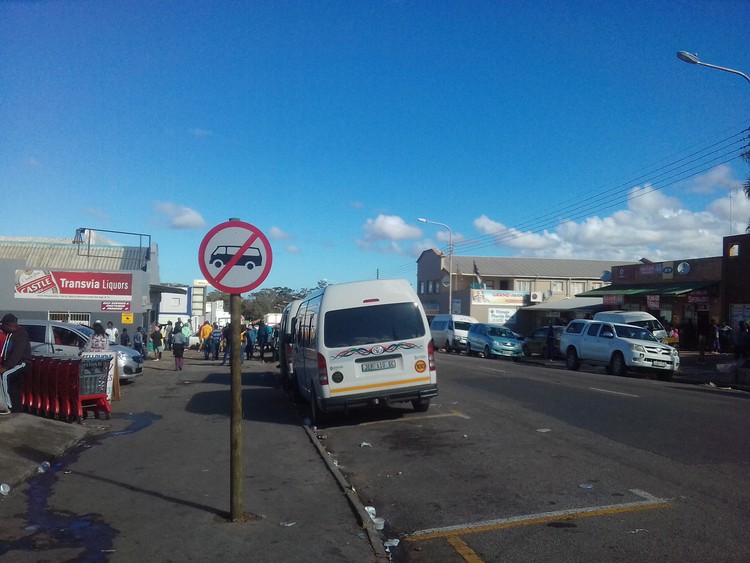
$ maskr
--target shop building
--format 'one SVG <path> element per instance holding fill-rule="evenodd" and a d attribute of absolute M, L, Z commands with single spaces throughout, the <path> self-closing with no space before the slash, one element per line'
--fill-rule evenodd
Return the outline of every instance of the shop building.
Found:
<path fill-rule="evenodd" d="M 570 318 L 576 318 L 601 309 L 602 298 L 578 300 L 573 299 L 576 294 L 604 287 L 613 265 L 612 261 L 493 257 L 477 256 L 448 256 L 435 249 L 423 251 L 417 261 L 417 293 L 429 317 L 447 312 L 472 316 L 482 322 L 505 324 L 517 332 L 526 333 L 552 320 L 551 315 L 564 315 Z M 452 301 L 449 309 L 449 293 Z"/>
<path fill-rule="evenodd" d="M 111 322 L 119 329 L 127 327 L 131 333 L 139 326 L 149 327 L 157 321 L 162 294 L 187 293 L 185 288 L 163 286 L 159 283 L 158 246 L 151 243 L 139 246 L 126 246 L 114 244 L 95 244 L 81 240 L 3 236 L 0 240 L 0 311 L 13 313 L 20 318 L 55 320 L 90 325 L 98 321 L 104 324 Z"/>

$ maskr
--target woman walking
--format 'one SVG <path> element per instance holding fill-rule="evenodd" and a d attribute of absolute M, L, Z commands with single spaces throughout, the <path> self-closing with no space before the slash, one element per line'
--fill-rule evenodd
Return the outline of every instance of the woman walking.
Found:
<path fill-rule="evenodd" d="M 173 334 L 172 350 L 175 362 L 175 371 L 183 369 L 184 352 L 187 342 L 187 338 L 182 331 L 174 331 Z"/>

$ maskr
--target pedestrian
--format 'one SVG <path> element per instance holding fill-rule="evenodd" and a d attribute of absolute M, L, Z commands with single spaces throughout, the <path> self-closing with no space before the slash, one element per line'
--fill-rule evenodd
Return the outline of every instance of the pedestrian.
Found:
<path fill-rule="evenodd" d="M 265 349 L 267 345 L 268 341 L 268 331 L 265 323 L 262 319 L 258 326 L 257 346 L 259 353 L 259 358 L 261 362 L 265 362 L 264 357 Z"/>
<path fill-rule="evenodd" d="M 133 337 L 133 343 L 135 350 L 139 352 L 144 358 L 148 356 L 144 352 L 144 340 L 143 336 L 142 327 L 138 326 L 136 331 Z"/>
<path fill-rule="evenodd" d="M 172 350 L 175 362 L 175 371 L 183 369 L 184 361 L 184 351 L 188 341 L 182 331 L 175 331 L 173 334 L 173 339 Z"/>
<path fill-rule="evenodd" d="M 113 326 L 113 324 L 111 321 L 107 323 L 107 328 L 105 332 L 108 338 L 110 344 L 117 344 L 119 337 L 119 332 L 117 328 Z"/>
<path fill-rule="evenodd" d="M 153 344 L 154 354 L 155 356 L 154 361 L 158 361 L 162 358 L 163 342 L 163 336 L 160 330 L 159 325 L 156 325 L 153 331 L 150 336 Z"/>
<path fill-rule="evenodd" d="M 222 337 L 224 345 L 224 349 L 222 362 L 222 366 L 227 364 L 228 357 L 231 361 L 231 350 L 232 332 L 232 328 L 231 323 L 228 323 L 222 331 Z"/>
<path fill-rule="evenodd" d="M 210 341 L 210 337 L 212 329 L 211 325 L 208 321 L 204 321 L 199 330 L 199 342 L 200 348 L 206 350 L 205 345 L 206 341 Z M 208 359 L 208 354 L 206 354 L 206 359 Z"/>
<path fill-rule="evenodd" d="M 747 324 L 741 320 L 737 326 L 737 330 L 732 330 L 732 337 L 734 349 L 734 359 L 737 360 L 747 357 L 747 351 L 745 348 L 747 337 Z"/>
<path fill-rule="evenodd" d="M 256 336 L 256 330 L 253 324 L 249 324 L 246 331 L 246 337 L 247 345 L 245 351 L 246 359 L 251 360 L 253 356 L 255 346 Z"/>
<path fill-rule="evenodd" d="M 720 330 L 715 320 L 711 319 L 710 332 L 709 332 L 711 340 L 711 354 L 721 354 L 720 337 Z"/>
<path fill-rule="evenodd" d="M 16 413 L 21 412 L 21 390 L 24 378 L 32 361 L 31 349 L 29 337 L 25 329 L 17 323 L 18 319 L 13 314 L 7 313 L 0 322 L 0 329 L 4 333 L 5 337 L 0 354 L 0 414 Z"/>
<path fill-rule="evenodd" d="M 550 362 L 554 361 L 555 355 L 555 332 L 552 323 L 549 323 L 546 335 L 546 351 L 547 361 Z"/>
<path fill-rule="evenodd" d="M 219 356 L 220 347 L 222 338 L 222 332 L 215 321 L 213 324 L 213 329 L 211 333 L 211 337 L 212 355 L 214 361 L 218 360 Z"/>
<path fill-rule="evenodd" d="M 100 353 L 109 351 L 110 341 L 109 335 L 106 331 L 101 323 L 98 320 L 93 326 L 93 333 L 91 337 L 84 346 L 82 352 L 91 352 Z"/>
<path fill-rule="evenodd" d="M 166 351 L 170 351 L 172 347 L 174 330 L 173 331 L 173 326 L 171 321 L 172 320 L 168 321 L 166 326 L 165 333 Z"/>
<path fill-rule="evenodd" d="M 123 330 L 120 336 L 120 343 L 122 346 L 129 347 L 130 345 L 130 336 L 128 332 L 127 328 L 123 328 Z"/>

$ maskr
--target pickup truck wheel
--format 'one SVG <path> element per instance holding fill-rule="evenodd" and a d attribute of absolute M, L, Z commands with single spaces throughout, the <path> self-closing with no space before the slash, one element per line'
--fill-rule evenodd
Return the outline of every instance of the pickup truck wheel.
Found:
<path fill-rule="evenodd" d="M 623 355 L 619 352 L 615 352 L 611 358 L 609 366 L 609 370 L 613 375 L 620 376 L 625 376 L 627 372 L 627 366 L 624 359 Z"/>
<path fill-rule="evenodd" d="M 493 357 L 491 353 L 490 349 L 488 345 L 485 345 L 483 353 L 484 357 L 488 359 L 492 359 Z"/>
<path fill-rule="evenodd" d="M 570 348 L 566 354 L 566 369 L 575 371 L 579 369 L 580 365 L 576 350 L 574 348 Z"/>

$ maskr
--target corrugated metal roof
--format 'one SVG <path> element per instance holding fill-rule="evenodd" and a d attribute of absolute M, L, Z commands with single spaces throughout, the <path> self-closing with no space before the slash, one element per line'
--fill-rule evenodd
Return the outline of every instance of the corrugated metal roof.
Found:
<path fill-rule="evenodd" d="M 146 248 L 115 245 L 89 245 L 85 243 L 78 245 L 73 244 L 72 239 L 62 239 L 35 237 L 24 238 L 0 236 L 0 259 L 16 260 L 23 261 L 29 267 L 45 269 L 91 270 L 114 271 L 140 270 L 144 264 Z"/>
<path fill-rule="evenodd" d="M 459 256 L 453 255 L 453 268 L 455 272 L 465 275 L 474 275 L 474 263 L 482 276 L 518 278 L 589 279 L 599 279 L 604 271 L 609 272 L 613 266 L 622 264 L 618 262 L 598 260 L 555 259 L 507 257 Z"/>

